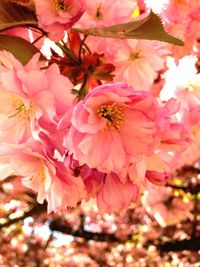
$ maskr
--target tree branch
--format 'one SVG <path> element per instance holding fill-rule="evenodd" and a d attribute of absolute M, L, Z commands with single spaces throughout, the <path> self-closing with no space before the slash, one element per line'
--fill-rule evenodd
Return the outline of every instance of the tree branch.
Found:
<path fill-rule="evenodd" d="M 188 173 L 199 174 L 200 174 L 200 169 L 195 167 L 192 165 L 186 165 L 181 168 L 182 169 L 177 170 L 177 173 L 175 173 L 179 176 L 182 176 Z"/>
<path fill-rule="evenodd" d="M 185 250 L 192 251 L 196 251 L 200 250 L 200 239 L 198 238 L 192 238 L 188 240 L 178 240 L 170 242 L 166 242 L 157 246 L 158 249 L 162 252 L 171 252 L 169 251 L 179 252 Z"/>
<path fill-rule="evenodd" d="M 24 213 L 22 216 L 12 219 L 8 220 L 6 223 L 2 224 L 0 224 L 0 230 L 5 227 L 9 227 L 11 225 L 23 220 L 27 217 L 32 216 L 37 214 L 38 215 L 44 212 L 46 212 L 47 207 L 46 204 L 41 205 L 37 203 L 37 204 L 34 205 L 29 211 L 25 212 Z"/>
<path fill-rule="evenodd" d="M 197 185 L 191 184 L 190 184 L 187 186 L 178 186 L 171 184 L 167 184 L 167 187 L 170 187 L 174 189 L 181 190 L 185 192 L 189 192 L 189 193 L 197 195 L 200 191 L 200 184 L 195 184 Z"/>
<path fill-rule="evenodd" d="M 113 234 L 102 233 L 90 232 L 86 231 L 83 229 L 79 229 L 74 231 L 71 227 L 62 223 L 57 220 L 52 220 L 49 226 L 49 227 L 52 231 L 56 231 L 61 232 L 65 234 L 71 235 L 75 237 L 80 237 L 88 241 L 91 240 L 102 242 L 121 242 L 123 241 L 119 239 Z"/>

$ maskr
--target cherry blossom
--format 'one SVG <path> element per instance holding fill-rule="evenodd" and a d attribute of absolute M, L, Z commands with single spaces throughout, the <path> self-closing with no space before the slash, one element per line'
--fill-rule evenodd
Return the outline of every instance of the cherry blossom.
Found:
<path fill-rule="evenodd" d="M 0 0 L 0 122 L 0 243 L 0 266 L 7 267 L 42 266 L 96 267 L 105 266 L 128 267 L 157 266 L 190 267 L 197 266 L 199 261 L 199 218 L 200 154 L 200 38 L 198 29 L 200 25 L 200 0 L 118 0 L 114 1 L 108 0 Z M 167 37 L 157 23 L 159 19 L 151 12 L 153 21 L 145 23 L 151 8 L 158 15 L 166 31 L 185 42 L 184 46 L 168 45 L 167 40 L 173 43 L 176 39 Z M 92 31 L 101 37 L 88 35 Z M 123 35 L 126 39 L 114 38 Z"/>
<path fill-rule="evenodd" d="M 114 42 L 110 39 L 102 39 L 95 37 L 90 37 L 88 41 L 91 46 L 99 53 L 104 53 L 104 56 L 108 62 L 112 62 L 115 67 L 114 77 L 114 81 L 118 82 L 123 81 L 137 90 L 144 90 L 149 91 L 154 82 L 158 77 L 158 72 L 165 68 L 165 60 L 166 56 L 170 54 L 170 50 L 168 50 L 166 44 L 160 43 L 156 41 L 142 40 L 119 40 L 116 42 Z"/>
<path fill-rule="evenodd" d="M 24 68 L 11 54 L 0 52 L 1 54 L 2 70 L 0 73 L 0 85 L 1 105 L 0 112 L 1 120 L 0 131 L 1 141 L 13 143 L 19 143 L 24 142 L 32 135 L 36 135 L 40 128 L 51 131 L 56 128 L 57 123 L 60 117 L 65 113 L 72 103 L 74 98 L 70 93 L 70 89 L 74 87 L 67 78 L 61 75 L 57 66 L 52 64 L 45 72 L 41 71 L 38 63 L 39 55 L 35 55 L 29 63 Z M 57 90 L 59 90 L 59 94 L 55 94 Z"/>
<path fill-rule="evenodd" d="M 170 122 L 170 115 L 174 113 L 172 109 L 177 108 L 173 100 L 168 102 L 164 108 L 160 107 L 154 97 L 149 93 L 142 91 L 135 91 L 130 87 L 125 84 L 119 83 L 113 83 L 100 86 L 92 90 L 85 99 L 77 103 L 74 107 L 71 122 L 72 124 L 64 140 L 64 145 L 68 153 L 73 155 L 74 159 L 79 161 L 80 165 L 86 164 L 91 168 L 96 168 L 102 172 L 119 172 L 130 163 L 132 157 L 143 156 L 149 156 L 153 154 L 156 147 L 158 148 L 162 139 L 168 145 L 173 141 L 169 138 L 175 138 L 174 142 L 180 143 L 182 139 L 179 135 L 182 131 L 182 127 L 178 123 L 174 128 Z M 178 131 L 175 137 L 171 137 L 173 130 Z M 166 137 L 165 130 L 168 130 L 169 141 Z M 187 142 L 187 133 L 182 140 Z"/>
<path fill-rule="evenodd" d="M 78 24 L 86 28 L 86 27 L 97 26 L 108 26 L 114 24 L 125 22 L 128 22 L 131 18 L 133 12 L 136 6 L 136 1 L 134 0 L 129 0 L 125 1 L 121 0 L 117 0 L 113 2 L 112 0 L 96 0 L 92 2 L 88 0 L 83 0 L 86 10 L 82 17 L 81 18 L 78 22 Z"/>
<path fill-rule="evenodd" d="M 52 156 L 45 148 L 41 143 L 34 141 L 34 142 L 30 140 L 26 145 L 22 144 L 20 145 L 0 146 L 0 158 L 2 164 L 9 164 L 13 172 L 12 174 L 17 176 L 21 176 L 23 185 L 31 189 L 37 193 L 37 201 L 42 204 L 46 199 L 48 203 L 48 212 L 65 210 L 69 207 L 75 207 L 80 200 L 85 197 L 84 185 L 81 178 L 73 176 L 73 172 L 69 168 L 67 169 L 64 163 L 59 161 Z"/>
<path fill-rule="evenodd" d="M 193 203 L 188 199 L 182 199 L 181 197 L 177 198 L 173 197 L 172 191 L 171 188 L 162 188 L 154 186 L 152 186 L 145 192 L 144 199 L 145 205 L 148 212 L 151 213 L 162 227 L 167 227 L 165 226 L 176 224 L 184 219 L 190 215 L 190 211 L 191 211 L 193 207 Z"/>
<path fill-rule="evenodd" d="M 85 7 L 81 0 L 75 0 L 71 1 L 67 0 L 46 0 L 42 1 L 38 0 L 35 0 L 35 4 L 36 12 L 39 23 L 39 24 L 43 29 L 49 33 L 49 37 L 55 41 L 57 41 L 61 40 L 64 36 L 64 31 L 70 29 L 75 22 L 81 17 L 85 10 Z"/>
<path fill-rule="evenodd" d="M 122 183 L 116 174 L 110 173 L 112 174 L 107 174 L 104 179 L 104 182 L 97 193 L 97 205 L 100 212 L 104 212 L 106 211 L 110 213 L 110 212 L 122 210 L 126 210 L 130 204 L 132 202 L 136 202 L 138 199 L 139 194 L 138 193 L 138 187 L 130 181 L 125 182 L 127 183 Z"/>

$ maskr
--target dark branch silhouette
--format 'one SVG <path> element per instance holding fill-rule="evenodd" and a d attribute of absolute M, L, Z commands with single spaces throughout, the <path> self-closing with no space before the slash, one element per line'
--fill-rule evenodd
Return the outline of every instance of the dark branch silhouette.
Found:
<path fill-rule="evenodd" d="M 52 220 L 49 226 L 52 231 L 58 231 L 68 235 L 71 235 L 75 237 L 80 237 L 88 241 L 91 240 L 102 242 L 123 242 L 113 234 L 104 233 L 100 233 L 85 231 L 84 229 L 80 228 L 77 230 L 73 230 L 73 228 L 57 220 Z"/>
<path fill-rule="evenodd" d="M 200 249 L 200 239 L 198 238 L 191 238 L 193 239 L 185 240 L 177 240 L 170 242 L 166 242 L 157 246 L 158 249 L 162 252 L 169 252 L 171 251 L 178 252 L 186 250 L 191 251 L 199 251 Z"/>

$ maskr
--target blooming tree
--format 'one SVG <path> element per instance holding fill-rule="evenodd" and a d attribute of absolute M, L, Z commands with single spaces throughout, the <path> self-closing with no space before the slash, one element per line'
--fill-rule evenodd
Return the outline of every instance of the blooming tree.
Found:
<path fill-rule="evenodd" d="M 195 29 L 199 26 L 200 8 L 200 1 L 161 1 L 155 5 L 155 1 L 145 0 L 110 1 L 66 0 L 0 0 L 0 176 L 2 197 L 0 227 L 3 233 L 0 237 L 5 244 L 1 252 L 2 266 L 25 266 L 29 261 L 31 266 L 130 266 L 178 266 L 180 259 L 185 266 L 194 266 L 199 259 L 196 251 L 200 248 L 198 231 L 199 193 L 199 172 L 200 142 L 199 135 L 200 115 L 199 33 Z M 56 241 L 55 230 L 74 238 L 58 248 L 56 244 L 62 237 Z M 191 257 L 181 251 L 194 251 Z M 17 225 L 20 229 L 16 234 L 12 227 Z M 47 233 L 39 236 L 42 226 Z M 172 251 L 162 259 L 161 253 Z M 6 254 L 8 250 L 13 250 L 13 255 Z M 78 262 L 75 254 L 82 258 Z M 17 264 L 15 259 L 16 253 L 17 249 Z M 149 253 L 155 256 L 154 260 Z"/>

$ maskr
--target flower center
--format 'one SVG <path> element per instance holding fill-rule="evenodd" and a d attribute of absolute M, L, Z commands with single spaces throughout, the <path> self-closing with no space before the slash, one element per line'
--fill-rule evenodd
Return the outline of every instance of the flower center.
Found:
<path fill-rule="evenodd" d="M 139 57 L 139 52 L 132 52 L 130 55 L 130 59 L 133 61 L 139 58 L 140 56 Z"/>
<path fill-rule="evenodd" d="M 103 20 L 103 15 L 101 9 L 101 3 L 97 9 L 96 14 L 95 14 L 97 19 L 99 20 Z"/>
<path fill-rule="evenodd" d="M 107 121 L 106 127 L 109 129 L 119 129 L 123 126 L 124 122 L 124 107 L 122 106 L 117 105 L 113 104 L 104 104 L 100 106 L 97 111 L 98 116 L 105 118 Z"/>
<path fill-rule="evenodd" d="M 68 8 L 69 7 L 65 4 L 65 0 L 50 0 L 51 2 L 52 7 L 56 12 L 63 11 L 61 12 L 66 12 Z"/>
<path fill-rule="evenodd" d="M 27 120 L 25 119 L 29 118 L 30 113 L 31 113 L 32 106 L 31 103 L 29 108 L 28 109 L 25 105 L 19 98 L 14 96 L 12 100 L 13 100 L 13 105 L 15 109 L 15 110 L 16 111 L 7 118 L 12 118 L 18 116 L 19 119 L 22 120 Z"/>

